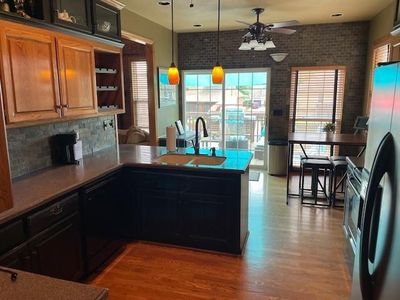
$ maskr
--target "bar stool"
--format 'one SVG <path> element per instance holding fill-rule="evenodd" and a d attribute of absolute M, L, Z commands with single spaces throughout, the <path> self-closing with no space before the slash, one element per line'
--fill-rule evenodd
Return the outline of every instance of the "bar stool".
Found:
<path fill-rule="evenodd" d="M 331 157 L 330 159 L 332 163 L 333 167 L 332 178 L 333 181 L 331 193 L 332 206 L 337 207 L 344 207 L 344 190 L 345 182 L 347 171 L 347 166 L 348 164 L 346 160 L 334 160 L 335 157 Z M 339 200 L 343 201 L 343 205 L 337 205 L 336 201 Z M 338 194 L 342 194 L 342 198 L 337 198 Z"/>
<path fill-rule="evenodd" d="M 301 160 L 301 172 L 300 176 L 301 180 L 300 189 L 301 204 L 307 204 L 325 206 L 330 206 L 331 204 L 330 192 L 331 192 L 333 166 L 331 160 L 317 159 L 313 159 L 310 158 Z M 307 169 L 311 169 L 311 189 L 306 189 L 304 183 L 305 178 L 304 174 Z M 324 171 L 323 184 L 321 183 L 319 177 L 320 170 Z M 311 195 L 305 195 L 305 190 L 311 190 Z M 323 193 L 323 197 L 320 197 L 321 192 Z M 313 200 L 312 202 L 306 200 Z M 318 189 L 320 185 L 321 189 Z M 327 184 L 327 179 L 328 181 L 328 187 Z"/>
<path fill-rule="evenodd" d="M 311 159 L 324 160 L 328 160 L 331 159 L 327 156 L 311 155 L 304 156 L 306 155 L 301 154 L 300 157 L 300 162 L 302 161 L 305 159 Z M 299 192 L 301 189 L 302 174 L 302 164 L 300 163 L 300 167 L 299 186 Z M 304 189 L 307 191 L 311 191 L 311 189 Z M 325 174 L 324 175 L 325 177 Z"/>

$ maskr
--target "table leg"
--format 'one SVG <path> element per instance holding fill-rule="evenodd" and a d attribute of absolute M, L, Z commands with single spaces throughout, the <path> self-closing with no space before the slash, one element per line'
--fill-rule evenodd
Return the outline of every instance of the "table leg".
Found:
<path fill-rule="evenodd" d="M 308 157 L 302 144 L 299 144 L 299 146 L 300 146 L 303 153 L 306 158 L 308 158 Z"/>
<path fill-rule="evenodd" d="M 361 157 L 363 154 L 366 148 L 366 146 L 363 146 L 363 147 L 359 153 L 358 152 L 357 157 Z"/>
<path fill-rule="evenodd" d="M 292 154 L 290 153 L 292 152 L 291 150 L 292 146 L 289 142 L 288 144 L 288 148 L 287 165 L 287 190 L 286 205 L 288 205 L 289 191 L 290 175 L 290 159 Z"/>

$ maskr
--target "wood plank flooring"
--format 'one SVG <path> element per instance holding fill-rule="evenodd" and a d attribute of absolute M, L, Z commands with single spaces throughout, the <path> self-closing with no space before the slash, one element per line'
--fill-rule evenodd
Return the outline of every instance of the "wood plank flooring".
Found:
<path fill-rule="evenodd" d="M 285 178 L 268 176 L 262 173 L 258 182 L 250 182 L 250 193 L 249 224 L 250 234 L 245 254 L 241 257 L 217 254 L 137 242 L 129 244 L 119 256 L 91 281 L 92 285 L 110 288 L 110 300 L 117 299 L 308 299 L 349 299 L 351 282 L 346 243 L 341 225 L 343 210 L 300 206 L 297 199 L 291 199 L 287 207 L 285 203 Z"/>

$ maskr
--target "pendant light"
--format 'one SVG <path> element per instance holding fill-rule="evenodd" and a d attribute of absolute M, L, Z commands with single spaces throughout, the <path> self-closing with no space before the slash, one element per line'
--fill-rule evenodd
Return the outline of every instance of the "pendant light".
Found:
<path fill-rule="evenodd" d="M 219 47 L 220 39 L 220 0 L 218 0 L 218 22 L 217 41 L 217 61 L 212 71 L 212 80 L 213 84 L 222 84 L 224 80 L 224 71 L 222 67 L 219 63 L 219 51 L 220 45 Z"/>
<path fill-rule="evenodd" d="M 171 14 L 172 30 L 171 28 L 172 36 L 172 58 L 171 60 L 172 62 L 168 70 L 168 80 L 170 85 L 178 85 L 180 81 L 179 71 L 174 62 L 174 9 L 173 11 L 174 6 L 174 2 L 175 1 L 171 0 Z"/>

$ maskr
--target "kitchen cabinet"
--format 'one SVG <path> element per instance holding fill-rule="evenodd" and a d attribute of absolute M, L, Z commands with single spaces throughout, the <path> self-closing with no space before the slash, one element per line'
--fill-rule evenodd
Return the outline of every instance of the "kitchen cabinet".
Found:
<path fill-rule="evenodd" d="M 70 39 L 58 39 L 57 42 L 59 68 L 63 113 L 64 116 L 71 116 L 89 114 L 93 114 L 97 112 L 96 83 L 95 78 L 94 51 L 92 46 L 81 41 Z"/>
<path fill-rule="evenodd" d="M 91 32 L 91 15 L 90 0 L 85 0 L 63 1 L 51 0 L 51 5 L 53 13 L 52 19 L 53 23 L 58 25 L 76 30 L 87 32 Z"/>
<path fill-rule="evenodd" d="M 137 238 L 141 240 L 173 244 L 189 247 L 240 254 L 247 236 L 247 206 L 243 205 L 247 202 L 247 190 L 242 181 L 241 175 L 233 174 L 223 174 L 195 171 L 153 170 L 137 170 L 129 170 L 127 175 L 129 179 L 131 192 L 131 200 L 137 204 L 136 210 L 131 212 L 131 216 L 137 227 Z M 243 187 L 243 195 L 240 193 Z"/>
<path fill-rule="evenodd" d="M 219 196 L 215 196 L 204 194 L 195 194 L 185 193 L 182 195 L 183 199 L 183 210 L 182 212 L 184 225 L 183 230 L 188 243 L 192 247 L 198 247 L 223 251 L 229 251 L 233 246 L 234 241 L 233 228 L 230 218 L 232 217 L 234 211 L 229 197 Z"/>
<path fill-rule="evenodd" d="M 1 243 L 0 252 L 0 265 L 13 268 L 37 273 L 67 280 L 79 280 L 83 275 L 82 238 L 81 223 L 79 211 L 79 198 L 77 193 L 60 198 L 53 203 L 41 208 L 21 219 L 13 222 L 0 228 L 0 239 Z"/>
<path fill-rule="evenodd" d="M 138 202 L 138 208 L 141 214 L 138 216 L 140 232 L 139 238 L 145 240 L 170 243 L 179 243 L 181 239 L 182 224 L 180 224 L 180 198 L 178 192 L 156 191 L 142 189 L 138 189 L 136 195 Z"/>
<path fill-rule="evenodd" d="M 48 119 L 56 119 L 61 117 L 61 112 L 56 52 L 55 38 L 46 32 L 25 26 L 19 25 L 14 25 L 5 22 L 0 24 L 1 51 L 2 69 L 2 83 L 5 100 L 6 116 L 9 123 L 28 121 L 34 121 Z"/>
<path fill-rule="evenodd" d="M 7 141 L 3 108 L 3 101 L 2 97 L 1 82 L 0 85 L 0 162 L 1 160 L 0 169 L 0 213 L 12 207 L 13 205 L 13 201 L 11 185 L 10 165 L 9 164 L 8 148 Z"/>
<path fill-rule="evenodd" d="M 86 188 L 83 193 L 83 213 L 84 225 L 85 247 L 85 256 L 87 263 L 87 272 L 91 273 L 123 245 L 124 225 L 124 205 L 120 177 L 117 175 L 112 175 L 109 177 L 101 180 Z"/>
<path fill-rule="evenodd" d="M 113 46 L 69 36 L 65 34 L 0 20 L 0 38 L 1 82 L 3 89 L 3 104 L 6 116 L 6 123 L 16 126 L 28 124 L 32 125 L 62 118 L 72 118 L 94 116 L 98 115 L 98 105 L 108 107 L 105 113 L 110 115 L 124 112 L 124 100 L 123 95 L 121 49 Z M 99 92 L 99 102 L 97 90 L 107 88 L 106 92 Z M 108 69 L 104 71 L 104 67 L 111 68 L 112 72 Z"/>
<path fill-rule="evenodd" d="M 44 275 L 67 280 L 78 280 L 82 277 L 83 273 L 82 242 L 79 214 L 75 213 L 63 221 L 58 223 L 50 229 L 45 231 L 34 238 L 29 245 L 32 264 L 32 271 Z"/>
<path fill-rule="evenodd" d="M 29 251 L 29 248 L 24 244 L 22 244 L 22 245 L 12 250 L 1 256 L 0 257 L 0 266 L 6 267 L 18 270 L 28 271 L 32 271 L 31 259 Z"/>

